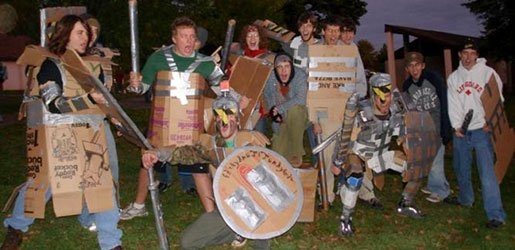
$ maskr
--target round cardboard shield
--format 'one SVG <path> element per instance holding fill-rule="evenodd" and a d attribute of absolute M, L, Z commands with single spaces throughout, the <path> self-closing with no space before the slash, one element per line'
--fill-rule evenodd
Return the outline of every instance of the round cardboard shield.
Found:
<path fill-rule="evenodd" d="M 276 152 L 262 147 L 249 146 L 237 149 L 225 158 L 217 169 L 214 179 L 214 194 L 217 206 L 223 218 L 233 231 L 246 238 L 255 239 L 268 239 L 282 234 L 291 228 L 296 221 L 301 211 L 303 199 L 303 189 L 299 178 L 287 160 Z"/>

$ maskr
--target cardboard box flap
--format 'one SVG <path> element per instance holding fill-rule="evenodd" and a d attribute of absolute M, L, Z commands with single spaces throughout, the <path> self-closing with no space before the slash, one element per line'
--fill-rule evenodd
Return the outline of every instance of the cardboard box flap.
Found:
<path fill-rule="evenodd" d="M 18 65 L 39 66 L 49 57 L 52 58 L 59 58 L 58 56 L 52 53 L 45 48 L 35 45 L 29 45 L 27 46 L 26 46 L 24 51 L 20 57 L 18 58 L 16 62 Z"/>

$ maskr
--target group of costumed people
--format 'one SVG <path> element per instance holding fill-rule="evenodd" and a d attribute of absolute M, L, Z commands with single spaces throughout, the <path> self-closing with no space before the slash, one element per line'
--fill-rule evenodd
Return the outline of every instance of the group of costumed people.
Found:
<path fill-rule="evenodd" d="M 294 167 L 300 167 L 305 154 L 303 140 L 306 129 L 312 147 L 316 147 L 315 134 L 321 134 L 326 137 L 339 128 L 336 142 L 320 153 L 325 155 L 326 177 L 329 203 L 335 200 L 335 176 L 342 176 L 338 189 L 343 206 L 338 230 L 343 236 L 356 233 L 352 220 L 357 200 L 361 199 L 374 208 L 383 208 L 373 191 L 378 175 L 390 169 L 401 173 L 406 184 L 397 207 L 398 214 L 416 218 L 425 216 L 413 202 L 424 178 L 430 175 L 428 188 L 432 189 L 435 177 L 448 187 L 442 194 L 435 189 L 430 191 L 433 199 L 472 207 L 473 196 L 470 180 L 470 158 L 464 148 L 457 150 L 455 168 L 461 170 L 459 179 L 460 191 L 458 199 L 449 196 L 448 184 L 443 173 L 443 160 L 436 170 L 433 159 L 443 157 L 441 137 L 448 140 L 449 128 L 441 124 L 450 122 L 442 107 L 448 104 L 443 86 L 430 87 L 439 101 L 435 106 L 438 118 L 433 117 L 435 130 L 426 135 L 438 142 L 434 154 L 427 157 L 426 162 L 412 167 L 406 160 L 405 143 L 413 126 L 406 123 L 406 113 L 431 111 L 420 104 L 428 100 L 409 98 L 410 91 L 416 93 L 428 83 L 434 84 L 433 78 L 419 75 L 422 71 L 411 74 L 413 69 L 423 65 L 423 56 L 418 53 L 409 56 L 406 61 L 413 82 L 405 85 L 403 93 L 396 89 L 389 75 L 382 73 L 375 74 L 367 81 L 359 52 L 353 62 L 355 83 L 342 85 L 338 90 L 348 94 L 340 127 L 329 123 L 321 117 L 310 123 L 307 104 L 309 69 L 309 45 L 346 45 L 351 50 L 357 52 L 357 47 L 353 40 L 357 29 L 352 20 L 329 17 L 322 24 L 323 37 L 317 37 L 318 19 L 312 14 L 306 13 L 300 16 L 297 25 L 300 35 L 282 44 L 284 51 L 276 54 L 268 50 L 264 28 L 255 24 L 244 26 L 239 46 L 230 46 L 235 54 L 261 60 L 273 70 L 265 84 L 262 98 L 254 108 L 259 115 L 253 130 L 240 129 L 247 124 L 240 124 L 241 111 L 249 105 L 250 99 L 230 87 L 224 78 L 233 68 L 224 73 L 213 58 L 198 53 L 197 25 L 187 17 L 176 18 L 171 25 L 172 45 L 162 47 L 149 56 L 140 73 L 132 72 L 130 76 L 130 88 L 141 95 L 171 81 L 158 78 L 159 72 L 179 72 L 200 75 L 218 96 L 211 105 L 217 132 L 213 135 L 202 135 L 198 142 L 176 145 L 156 144 L 154 149 L 144 150 L 135 200 L 120 212 L 116 197 L 116 185 L 111 186 L 112 205 L 109 210 L 91 213 L 85 203 L 78 219 L 82 226 L 96 232 L 100 249 L 122 249 L 121 234 L 117 221 L 146 215 L 145 203 L 149 182 L 148 169 L 166 162 L 178 167 L 179 171 L 191 173 L 205 213 L 183 231 L 181 247 L 191 249 L 220 244 L 230 243 L 236 247 L 245 245 L 247 239 L 231 227 L 222 216 L 213 197 L 213 182 L 209 165 L 218 162 L 207 152 L 215 148 L 223 149 L 225 156 L 239 147 L 250 146 L 265 147 L 271 143 L 271 149 L 283 156 Z M 57 23 L 39 64 L 33 67 L 34 82 L 29 106 L 39 106 L 27 115 L 29 124 L 56 125 L 74 122 L 86 122 L 92 124 L 91 131 L 102 127 L 109 156 L 108 166 L 115 184 L 118 178 L 118 166 L 115 143 L 105 115 L 98 106 L 108 103 L 101 92 L 84 88 L 64 66 L 63 56 L 69 49 L 81 55 L 91 55 L 95 39 L 92 30 L 100 26 L 88 23 L 79 16 L 66 15 Z M 455 131 L 454 144 L 482 151 L 479 158 L 482 172 L 483 192 L 485 198 L 496 192 L 495 197 L 484 201 L 490 227 L 497 227 L 503 224 L 506 216 L 502 207 L 498 184 L 492 184 L 493 159 L 491 147 L 481 114 L 474 117 L 468 132 L 460 130 L 465 113 L 461 104 L 474 105 L 479 108 L 478 95 L 461 95 L 461 91 L 449 97 L 450 121 Z M 1 249 L 16 249 L 20 246 L 23 234 L 35 220 L 24 213 L 26 191 L 33 181 L 29 178 L 18 194 L 12 215 L 3 221 L 8 231 Z M 476 70 L 474 55 L 464 55 L 471 50 L 477 52 L 477 48 L 467 44 L 460 53 L 460 68 L 451 76 L 449 92 L 453 92 L 464 81 L 469 81 L 466 70 Z M 264 237 L 253 243 L 256 248 L 270 248 L 270 241 Z M 105 77 L 101 67 L 91 67 L 99 70 L 90 73 L 103 82 Z M 485 86 L 487 77 L 497 74 L 490 69 L 478 83 Z M 270 141 L 265 135 L 267 124 L 271 124 L 272 137 Z M 482 142 L 470 146 L 464 137 Z M 49 187 L 45 194 L 45 202 L 51 198 L 52 191 Z M 40 121 L 32 121 L 32 115 L 44 118 Z"/>

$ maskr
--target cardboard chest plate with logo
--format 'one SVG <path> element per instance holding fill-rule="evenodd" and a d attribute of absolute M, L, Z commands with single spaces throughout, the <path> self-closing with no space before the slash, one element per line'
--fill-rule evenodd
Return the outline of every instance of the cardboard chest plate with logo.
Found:
<path fill-rule="evenodd" d="M 157 75 L 157 81 L 155 85 L 154 98 L 151 113 L 150 129 L 148 137 L 152 145 L 157 147 L 161 147 L 174 145 L 178 146 L 187 145 L 191 145 L 198 140 L 200 135 L 204 129 L 203 124 L 204 120 L 203 116 L 204 108 L 203 94 L 206 87 L 204 79 L 200 74 L 165 71 L 160 71 Z"/>
<path fill-rule="evenodd" d="M 34 128 L 27 128 L 28 170 L 28 177 L 33 179 L 27 190 L 25 208 L 25 214 L 30 217 L 44 218 L 45 202 L 44 198 L 46 190 L 51 186 L 54 210 L 57 217 L 80 214 L 83 207 L 83 201 L 87 204 L 89 211 L 93 213 L 113 209 L 113 180 L 109 165 L 109 160 L 103 122 L 93 129 L 90 123 L 73 123 L 58 125 L 40 125 Z"/>
<path fill-rule="evenodd" d="M 256 239 L 268 239 L 282 234 L 293 226 L 301 212 L 303 200 L 303 188 L 298 176 L 285 158 L 273 151 L 262 147 L 248 146 L 237 149 L 225 158 L 217 170 L 213 181 L 215 200 L 222 216 L 231 229 L 245 238 Z"/>

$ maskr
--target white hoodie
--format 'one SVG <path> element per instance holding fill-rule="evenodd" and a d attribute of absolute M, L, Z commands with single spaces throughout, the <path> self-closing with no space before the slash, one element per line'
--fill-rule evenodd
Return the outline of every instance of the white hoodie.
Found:
<path fill-rule="evenodd" d="M 486 59 L 482 58 L 478 58 L 475 65 L 469 70 L 463 67 L 461 60 L 457 70 L 452 73 L 447 80 L 448 84 L 448 111 L 451 124 L 454 129 L 461 128 L 465 115 L 469 109 L 473 109 L 473 117 L 468 128 L 470 130 L 481 129 L 485 123 L 485 112 L 480 98 L 485 86 L 493 75 L 495 77 L 500 93 L 501 101 L 505 101 L 502 95 L 502 83 L 500 78 L 494 70 L 486 65 Z"/>

